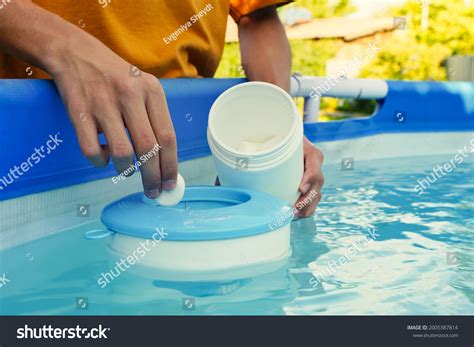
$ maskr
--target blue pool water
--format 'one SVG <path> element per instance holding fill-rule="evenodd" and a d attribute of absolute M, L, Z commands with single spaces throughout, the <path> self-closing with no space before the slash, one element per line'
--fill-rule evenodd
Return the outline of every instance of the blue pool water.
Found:
<path fill-rule="evenodd" d="M 322 201 L 315 217 L 292 222 L 292 241 L 293 253 L 287 264 L 274 272 L 219 285 L 212 284 L 186 285 L 180 290 L 161 288 L 163 283 L 142 277 L 130 271 L 125 272 L 103 289 L 96 283 L 99 273 L 110 270 L 104 240 L 86 241 L 82 236 L 84 232 L 100 226 L 99 221 L 0 252 L 0 263 L 9 281 L 0 288 L 0 314 L 96 314 L 100 315 L 117 314 L 145 315 L 166 314 L 188 315 L 193 314 L 265 314 L 288 315 L 325 314 L 386 314 L 391 315 L 436 314 L 474 314 L 474 161 L 469 157 L 453 171 L 434 180 L 421 196 L 414 190 L 418 180 L 430 174 L 433 167 L 450 161 L 451 156 L 430 156 L 355 162 L 352 170 L 341 170 L 341 165 L 327 165 L 324 169 L 326 180 Z"/>

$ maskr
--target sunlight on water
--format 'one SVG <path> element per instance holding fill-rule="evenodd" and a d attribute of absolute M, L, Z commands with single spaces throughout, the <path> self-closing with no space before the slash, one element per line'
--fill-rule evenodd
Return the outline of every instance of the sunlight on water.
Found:
<path fill-rule="evenodd" d="M 87 241 L 82 238 L 83 232 L 100 226 L 99 221 L 5 251 L 0 256 L 9 280 L 0 290 L 0 314 L 11 314 L 265 314 L 305 315 L 310 314 L 474 314 L 474 209 L 473 161 L 467 161 L 429 186 L 421 197 L 414 190 L 417 180 L 426 176 L 436 164 L 445 162 L 450 158 L 434 157 L 404 158 L 357 163 L 354 170 L 342 171 L 339 165 L 325 167 L 326 184 L 323 191 L 324 196 L 316 216 L 294 222 L 292 226 L 292 256 L 282 268 L 259 276 L 220 283 L 185 284 L 167 283 L 140 276 L 132 271 L 125 272 L 102 290 L 97 283 L 98 275 L 110 269 L 104 240 Z"/>

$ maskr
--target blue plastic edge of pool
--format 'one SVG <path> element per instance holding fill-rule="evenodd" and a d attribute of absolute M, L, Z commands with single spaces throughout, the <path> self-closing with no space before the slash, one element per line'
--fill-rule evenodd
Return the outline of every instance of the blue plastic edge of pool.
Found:
<path fill-rule="evenodd" d="M 0 179 L 10 181 L 13 177 L 13 182 L 5 187 L 0 181 L 0 201 L 114 176 L 116 172 L 111 164 L 101 169 L 93 168 L 81 154 L 73 128 L 53 82 L 48 80 L 0 80 Z M 313 142 L 332 141 L 385 133 L 474 131 L 474 82 L 419 82 L 387 81 L 389 88 L 388 94 L 383 100 L 379 100 L 379 108 L 372 118 L 305 124 L 305 134 Z M 164 88 L 177 136 L 179 161 L 207 156 L 210 154 L 206 134 L 208 113 L 215 99 L 225 90 L 246 80 L 242 79 L 162 79 L 161 82 Z M 48 155 L 31 165 L 27 161 L 51 136 L 63 141 Z M 22 175 L 9 172 L 25 162 Z"/>
<path fill-rule="evenodd" d="M 167 241 L 187 241 L 220 240 L 252 236 L 279 229 L 289 224 L 294 217 L 292 206 L 281 199 L 266 193 L 246 189 L 226 187 L 206 186 L 187 187 L 183 199 L 182 204 L 199 201 L 200 208 L 167 207 L 153 206 L 143 202 L 144 193 L 140 192 L 129 195 L 106 206 L 102 212 L 101 221 L 109 230 L 129 236 L 156 240 L 155 235 Z M 235 205 L 214 207 L 213 203 L 223 201 L 235 201 Z M 160 231 L 155 227 L 160 225 Z M 203 208 L 204 204 L 208 208 Z M 141 223 L 136 223 L 137 219 Z"/>

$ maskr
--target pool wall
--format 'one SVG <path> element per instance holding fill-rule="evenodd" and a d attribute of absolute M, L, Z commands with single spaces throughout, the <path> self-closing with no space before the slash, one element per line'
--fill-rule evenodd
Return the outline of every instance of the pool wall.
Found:
<path fill-rule="evenodd" d="M 114 176 L 116 174 L 112 165 L 99 169 L 92 167 L 81 154 L 74 131 L 58 93 L 52 81 L 42 80 L 0 80 L 0 178 L 8 173 L 10 169 L 19 166 L 32 156 L 35 150 L 46 143 L 52 136 L 62 141 L 39 163 L 28 169 L 27 173 L 20 175 L 7 187 L 0 185 L 0 201 L 26 195 Z M 474 131 L 474 83 L 450 82 L 452 83 L 388 81 L 388 95 L 378 102 L 380 106 L 373 117 L 332 122 L 305 123 L 305 134 L 314 143 L 348 139 L 380 134 L 396 133 L 446 132 Z M 234 85 L 245 81 L 241 79 L 172 79 L 161 81 L 165 90 L 178 141 L 178 155 L 180 162 L 192 159 L 207 157 L 210 153 L 206 137 L 208 112 L 214 101 L 223 91 Z"/>
<path fill-rule="evenodd" d="M 142 186 L 139 173 L 116 185 L 111 178 L 116 174 L 112 165 L 99 169 L 92 167 L 82 156 L 74 132 L 58 94 L 52 82 L 43 80 L 0 80 L 0 178 L 8 173 L 10 169 L 24 162 L 52 136 L 58 133 L 61 141 L 53 151 L 26 172 L 0 191 L 0 250 L 8 248 L 82 224 L 97 223 L 103 207 L 111 201 L 141 190 Z M 368 160 L 393 157 L 438 154 L 453 154 L 458 149 L 474 143 L 474 83 L 396 82 L 388 81 L 389 90 L 386 97 L 380 101 L 377 112 L 369 118 L 323 123 L 305 123 L 305 133 L 325 154 L 325 165 L 339 165 L 344 158 L 355 158 L 358 167 Z M 213 184 L 216 174 L 206 139 L 207 119 L 209 110 L 214 100 L 226 89 L 245 80 L 239 79 L 162 80 L 166 92 L 178 139 L 180 170 L 188 184 Z"/>

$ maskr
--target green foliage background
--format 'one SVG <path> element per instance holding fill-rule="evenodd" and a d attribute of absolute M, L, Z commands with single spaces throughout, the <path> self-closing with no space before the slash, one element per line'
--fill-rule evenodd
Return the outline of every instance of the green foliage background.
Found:
<path fill-rule="evenodd" d="M 325 65 L 327 60 L 333 58 L 342 44 L 339 40 L 291 40 L 290 43 L 292 50 L 292 59 L 293 63 L 292 67 L 292 71 L 307 75 L 325 75 Z M 311 11 L 315 18 L 324 18 L 344 15 L 352 12 L 356 9 L 350 4 L 350 0 L 341 0 L 331 5 L 332 1 L 328 0 L 298 0 L 285 7 L 304 7 Z M 242 77 L 243 73 L 240 67 L 240 53 L 238 43 L 227 43 L 224 52 L 221 62 L 215 77 Z"/>
<path fill-rule="evenodd" d="M 387 79 L 410 80 L 446 80 L 448 76 L 444 62 L 449 57 L 453 55 L 474 55 L 474 6 L 466 6 L 464 0 L 429 0 L 429 26 L 425 31 L 421 26 L 422 1 L 428 0 L 410 0 L 400 7 L 391 9 L 390 15 L 404 17 L 408 20 L 406 30 L 398 33 L 393 38 L 384 43 L 381 50 L 374 61 L 362 70 L 361 77 L 367 77 Z"/>
<path fill-rule="evenodd" d="M 390 9 L 386 16 L 394 16 L 407 17 L 407 31 L 393 34 L 393 38 L 382 43 L 382 48 L 375 60 L 361 72 L 361 77 L 367 77 L 389 79 L 420 80 L 446 80 L 447 76 L 446 68 L 442 64 L 446 58 L 452 55 L 463 55 L 474 54 L 474 5 L 466 6 L 465 0 L 409 0 L 401 6 Z M 339 40 L 291 40 L 291 44 L 293 56 L 293 71 L 309 75 L 324 75 L 326 61 L 334 57 L 343 43 Z M 310 10 L 315 18 L 342 16 L 353 12 L 355 8 L 351 5 L 350 0 L 340 0 L 335 2 L 328 0 L 298 0 L 288 6 L 299 7 L 304 7 Z M 240 66 L 240 56 L 238 43 L 227 43 L 222 60 L 215 77 L 235 77 L 243 75 Z M 429 1 L 429 28 L 423 31 L 421 27 L 422 1 Z"/>
<path fill-rule="evenodd" d="M 396 31 L 380 44 L 381 49 L 373 60 L 361 70 L 360 77 L 403 80 L 433 80 L 442 81 L 447 80 L 448 74 L 444 63 L 447 58 L 453 55 L 474 55 L 474 4 L 467 6 L 464 0 L 409 0 L 402 5 L 392 8 L 384 15 L 390 17 L 405 17 L 407 24 L 406 31 Z M 324 40 L 291 40 L 292 56 L 292 71 L 305 75 L 324 76 L 326 72 L 326 62 L 334 57 L 344 43 L 336 39 L 326 39 Z M 338 119 L 348 114 L 357 115 L 371 113 L 375 103 L 370 101 L 342 100 L 322 98 L 323 119 Z M 348 15 L 356 8 L 347 0 L 332 1 L 328 0 L 298 0 L 287 6 L 304 7 L 310 10 L 315 18 L 323 18 Z M 243 72 L 240 66 L 240 55 L 238 43 L 227 43 L 225 48 L 222 60 L 215 77 L 243 77 Z M 424 1 L 429 3 L 429 26 L 425 31 L 421 28 L 422 5 Z M 341 112 L 346 114 L 341 117 Z"/>

